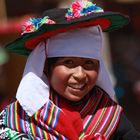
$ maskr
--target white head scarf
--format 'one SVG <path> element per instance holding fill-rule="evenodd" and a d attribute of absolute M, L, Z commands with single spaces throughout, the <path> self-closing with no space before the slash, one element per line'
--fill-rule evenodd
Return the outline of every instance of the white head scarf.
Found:
<path fill-rule="evenodd" d="M 94 26 L 86 28 L 71 30 L 65 33 L 61 33 L 46 40 L 47 43 L 43 42 L 42 42 L 33 50 L 28 58 L 23 75 L 23 77 L 20 83 L 17 93 L 16 97 L 20 104 L 23 108 L 28 114 L 30 116 L 31 116 L 46 103 L 49 99 L 49 94 L 50 86 L 46 77 L 43 72 L 46 58 L 46 55 L 48 58 L 57 57 L 67 57 L 71 56 L 87 58 L 91 58 L 99 60 L 100 65 L 98 79 L 97 77 L 96 85 L 100 87 L 107 92 L 112 99 L 115 100 L 115 93 L 104 64 L 102 57 L 102 32 L 100 27 L 98 26 Z"/>

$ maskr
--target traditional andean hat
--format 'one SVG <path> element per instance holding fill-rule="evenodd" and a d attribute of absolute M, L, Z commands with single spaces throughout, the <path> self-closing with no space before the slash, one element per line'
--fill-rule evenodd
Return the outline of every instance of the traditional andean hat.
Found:
<path fill-rule="evenodd" d="M 45 11 L 43 15 L 45 17 L 41 18 L 32 18 L 23 25 L 23 32 L 21 36 L 17 39 L 11 43 L 10 43 L 6 46 L 10 51 L 23 55 L 29 55 L 31 51 L 35 48 L 35 46 L 44 40 L 60 33 L 65 32 L 71 29 L 88 27 L 90 26 L 99 25 L 101 28 L 103 32 L 109 32 L 118 29 L 127 24 L 128 24 L 129 20 L 128 16 L 122 14 L 117 12 L 109 12 L 103 11 L 103 9 L 90 2 L 86 0 L 76 0 L 76 1 L 72 3 L 71 7 L 66 9 L 59 9 L 57 8 Z"/>

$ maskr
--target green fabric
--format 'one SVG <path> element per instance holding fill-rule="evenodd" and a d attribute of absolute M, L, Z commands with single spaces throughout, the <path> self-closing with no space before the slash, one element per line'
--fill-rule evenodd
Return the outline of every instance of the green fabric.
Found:
<path fill-rule="evenodd" d="M 22 140 L 20 139 L 25 140 L 33 140 L 33 139 L 30 135 L 18 132 L 7 127 L 4 127 L 6 128 L 2 128 L 4 129 L 0 131 L 0 139 L 5 140 Z"/>
<path fill-rule="evenodd" d="M 4 49 L 2 48 L 0 48 L 0 65 L 1 65 L 7 62 L 8 58 L 8 57 Z"/>

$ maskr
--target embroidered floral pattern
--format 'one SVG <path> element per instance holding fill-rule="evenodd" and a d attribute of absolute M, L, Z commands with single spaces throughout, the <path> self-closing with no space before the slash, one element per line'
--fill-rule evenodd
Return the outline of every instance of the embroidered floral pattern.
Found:
<path fill-rule="evenodd" d="M 0 125 L 4 125 L 4 121 L 6 113 L 6 110 L 3 110 L 0 114 Z"/>
<path fill-rule="evenodd" d="M 37 30 L 44 24 L 55 24 L 55 21 L 54 21 L 48 18 L 50 17 L 46 16 L 43 18 L 31 18 L 26 22 L 25 23 L 22 28 L 22 32 L 23 30 L 22 34 L 27 33 L 33 32 Z"/>
<path fill-rule="evenodd" d="M 33 138 L 31 137 L 30 136 L 23 133 L 16 132 L 16 131 L 6 127 L 4 128 L 0 131 L 0 139 L 3 140 L 22 140 L 20 139 L 24 140 L 28 140 Z"/>
<path fill-rule="evenodd" d="M 5 126 L 4 122 L 6 115 L 6 110 L 7 108 L 1 112 L 0 115 L 0 140 L 22 140 L 20 139 L 24 140 L 28 140 L 31 139 L 31 140 L 33 139 L 31 134 L 31 130 L 29 129 L 29 125 L 27 129 L 28 133 L 29 134 L 22 133 L 16 132 L 18 131 L 12 130 L 13 129 L 6 127 L 8 126 Z M 25 116 L 26 120 L 26 124 L 30 122 L 28 122 L 29 120 L 28 121 L 29 117 L 29 115 L 28 117 L 26 113 L 25 115 L 27 116 Z M 40 139 L 36 137 L 36 140 L 38 140 Z"/>
<path fill-rule="evenodd" d="M 30 126 L 29 121 L 29 117 L 26 113 L 25 116 L 25 123 L 26 129 L 29 135 L 32 135 Z"/>
<path fill-rule="evenodd" d="M 76 18 L 80 18 L 81 16 L 85 16 L 90 14 L 92 13 L 103 12 L 103 9 L 97 6 L 91 2 L 90 2 L 87 0 L 75 0 L 77 1 L 73 2 L 71 6 L 68 10 L 68 11 L 65 16 L 67 19 L 68 20 L 74 19 Z"/>
<path fill-rule="evenodd" d="M 0 131 L 0 139 L 4 140 L 4 139 L 8 138 L 8 127 L 7 129 L 5 128 L 1 128 Z"/>

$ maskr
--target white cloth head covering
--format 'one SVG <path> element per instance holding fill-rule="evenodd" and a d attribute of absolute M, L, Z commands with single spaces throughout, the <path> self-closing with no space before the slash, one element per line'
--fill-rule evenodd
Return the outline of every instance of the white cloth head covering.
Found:
<path fill-rule="evenodd" d="M 91 58 L 99 60 L 100 65 L 98 79 L 97 77 L 96 85 L 100 87 L 107 92 L 112 99 L 115 100 L 115 93 L 104 64 L 102 57 L 102 32 L 100 27 L 98 26 L 93 26 L 93 27 L 71 30 L 67 32 L 58 34 L 59 35 L 54 36 L 47 40 L 45 41 L 48 43 L 42 42 L 31 52 L 31 53 L 27 61 L 23 75 L 23 77 L 20 83 L 17 93 L 16 97 L 20 104 L 23 108 L 28 114 L 30 116 L 31 116 L 46 103 L 49 99 L 49 94 L 50 86 L 46 77 L 43 72 L 46 58 L 46 55 L 48 58 L 57 57 L 67 57 L 71 56 L 87 58 Z"/>

